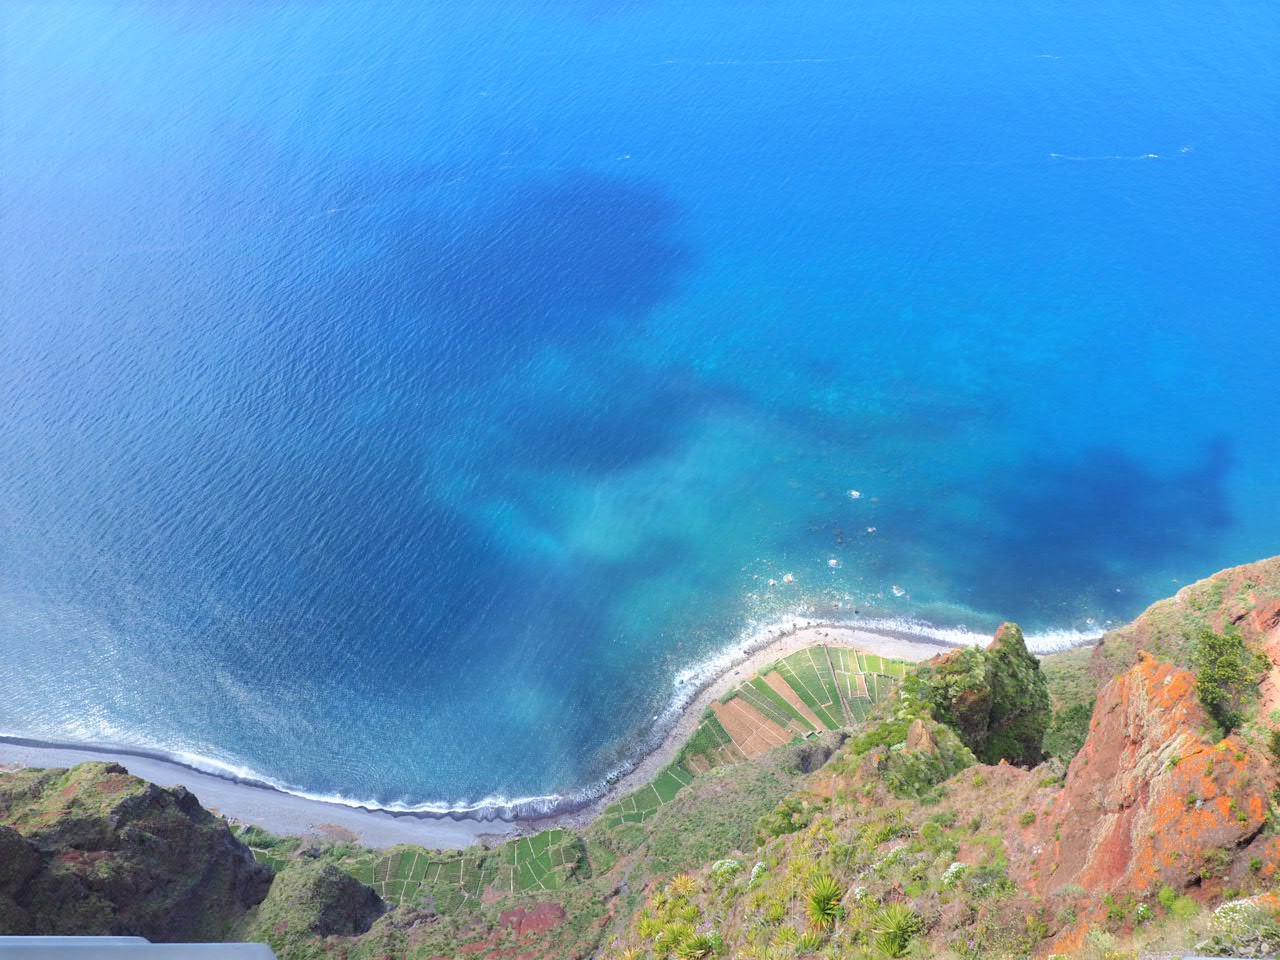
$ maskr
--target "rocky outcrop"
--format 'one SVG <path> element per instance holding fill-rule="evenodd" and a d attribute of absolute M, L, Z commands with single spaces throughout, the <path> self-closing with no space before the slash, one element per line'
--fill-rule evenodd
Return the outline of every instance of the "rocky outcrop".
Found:
<path fill-rule="evenodd" d="M 1220 571 L 1212 576 L 1182 588 L 1172 597 L 1153 604 L 1130 624 L 1107 633 L 1095 649 L 1090 668 L 1100 680 L 1105 681 L 1126 671 L 1137 662 L 1139 650 L 1145 650 L 1162 660 L 1189 669 L 1192 643 L 1204 628 L 1219 634 L 1229 627 L 1236 627 L 1249 645 L 1268 653 L 1274 663 L 1280 663 L 1280 556 Z M 1267 701 L 1268 687 L 1264 681 L 1263 700 Z M 1280 705 L 1280 690 L 1276 690 L 1276 705 Z M 1280 680 L 1280 675 L 1273 672 L 1273 678 Z"/>
<path fill-rule="evenodd" d="M 977 762 L 973 754 L 950 727 L 927 716 L 885 720 L 850 742 L 848 753 L 838 769 L 843 789 L 865 791 L 883 787 L 894 796 L 902 798 L 920 798 L 926 796 L 940 783 Z"/>
<path fill-rule="evenodd" d="M 0 890 L 15 906 L 0 910 L 0 933 L 86 935 L 139 935 L 155 941 L 218 939 L 225 934 L 236 919 L 265 896 L 272 874 L 231 834 L 225 822 L 205 811 L 185 788 L 165 789 L 135 778 L 117 764 L 86 763 L 69 770 L 24 770 L 5 775 L 5 790 L 0 793 Z"/>
<path fill-rule="evenodd" d="M 952 728 L 981 762 L 993 764 L 1004 760 L 1022 766 L 1033 766 L 1043 758 L 1042 745 L 1051 714 L 1048 688 L 1037 658 L 1027 650 L 1022 632 L 1016 624 L 1004 623 L 986 650 L 975 648 L 952 651 L 929 660 L 905 681 L 903 698 L 910 704 L 927 710 L 934 719 Z"/>
<path fill-rule="evenodd" d="M 1269 766 L 1234 736 L 1215 743 L 1204 736 L 1211 724 L 1195 697 L 1193 675 L 1141 652 L 1136 665 L 1106 686 L 1100 694 L 1085 744 L 1070 766 L 1063 790 L 1040 821 L 1038 844 L 1043 852 L 1035 871 L 1042 894 L 1067 887 L 1081 887 L 1095 897 L 1107 892 L 1145 895 L 1167 886 L 1178 891 L 1232 874 L 1266 822 Z"/>
<path fill-rule="evenodd" d="M 247 923 L 248 933 L 252 939 L 265 940 L 285 952 L 291 943 L 316 937 L 357 935 L 365 932 L 386 910 L 385 904 L 374 891 L 338 868 L 322 862 L 311 862 L 289 867 L 277 876 L 267 897 Z"/>

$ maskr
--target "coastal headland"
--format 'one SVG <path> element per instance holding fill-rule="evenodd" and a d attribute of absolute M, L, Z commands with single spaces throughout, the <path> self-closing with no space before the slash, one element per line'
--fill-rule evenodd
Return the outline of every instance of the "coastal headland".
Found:
<path fill-rule="evenodd" d="M 401 844 L 414 844 L 433 849 L 459 849 L 561 826 L 583 827 L 613 802 L 647 783 L 670 764 L 696 730 L 709 706 L 773 662 L 810 647 L 823 646 L 855 650 L 881 657 L 917 663 L 953 646 L 937 639 L 906 633 L 872 630 L 845 624 L 802 619 L 764 631 L 738 651 L 708 662 L 692 683 L 661 738 L 596 796 L 550 814 L 493 818 L 454 813 L 384 810 L 298 796 L 261 782 L 220 775 L 160 755 L 118 746 L 56 743 L 13 737 L 0 737 L 0 766 L 67 767 L 89 760 L 120 762 L 132 774 L 162 786 L 184 785 L 206 806 L 235 821 L 285 835 L 352 835 L 364 846 L 381 849 Z"/>

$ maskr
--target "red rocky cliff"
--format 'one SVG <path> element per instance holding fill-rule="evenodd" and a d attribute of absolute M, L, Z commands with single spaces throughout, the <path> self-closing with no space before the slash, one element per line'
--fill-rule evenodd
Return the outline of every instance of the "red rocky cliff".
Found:
<path fill-rule="evenodd" d="M 1193 675 L 1140 652 L 1136 665 L 1106 685 L 1098 700 L 1086 743 L 1070 765 L 1064 789 L 1039 823 L 1037 886 L 1045 894 L 1073 885 L 1097 895 L 1108 891 L 1148 895 L 1167 885 L 1176 890 L 1221 882 L 1262 851 L 1271 767 L 1234 736 L 1215 743 L 1204 736 L 1210 725 L 1196 698 Z"/>

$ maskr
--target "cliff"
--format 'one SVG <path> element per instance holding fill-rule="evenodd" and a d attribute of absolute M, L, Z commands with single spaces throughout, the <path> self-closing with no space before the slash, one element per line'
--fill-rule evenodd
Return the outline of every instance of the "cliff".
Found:
<path fill-rule="evenodd" d="M 230 829 L 181 790 L 163 791 L 108 765 L 0 774 L 0 932 L 131 932 L 157 939 L 245 936 L 268 941 L 285 958 L 319 957 L 503 960 L 673 960 L 933 956 L 952 958 L 1084 956 L 1092 960 L 1128 960 L 1144 953 L 1271 957 L 1280 952 L 1280 817 L 1280 563 L 1280 559 L 1235 568 L 1179 591 L 1094 647 L 1036 659 L 1015 624 L 1004 624 L 987 647 L 949 652 L 915 668 L 869 655 L 816 648 L 771 665 L 710 711 L 677 761 L 581 832 L 561 827 L 490 848 L 441 853 L 408 846 L 377 851 Z M 1227 728 L 1202 705 L 1210 677 L 1196 674 L 1208 635 L 1264 670 L 1211 671 L 1238 707 Z"/>
<path fill-rule="evenodd" d="M 157 941 L 217 939 L 227 935 L 242 915 L 266 895 L 272 872 L 233 837 L 225 821 L 205 811 L 191 794 L 180 787 L 169 791 L 128 775 L 123 766 L 88 762 L 70 770 L 20 770 L 0 777 L 0 934 L 138 935 Z"/>

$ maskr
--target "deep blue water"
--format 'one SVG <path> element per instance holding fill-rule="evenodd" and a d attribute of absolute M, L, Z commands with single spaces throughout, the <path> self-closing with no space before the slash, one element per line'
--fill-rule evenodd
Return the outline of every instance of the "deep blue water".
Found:
<path fill-rule="evenodd" d="M 246 0 L 14 3 L 2 6 L 0 312 L 0 732 L 139 744 L 209 757 L 311 792 L 407 804 L 567 792 L 599 778 L 666 702 L 677 671 L 794 610 L 916 618 L 981 632 L 1010 617 L 1036 632 L 1093 631 L 1216 569 L 1280 552 L 1280 392 L 1276 388 L 1280 142 L 1276 4 L 998 2 L 557 0 L 318 2 Z"/>

